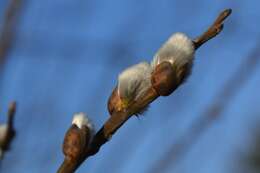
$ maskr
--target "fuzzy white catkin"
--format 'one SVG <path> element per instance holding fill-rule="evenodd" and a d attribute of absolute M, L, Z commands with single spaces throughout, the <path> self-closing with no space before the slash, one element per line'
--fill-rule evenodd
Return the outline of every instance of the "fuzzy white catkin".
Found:
<path fill-rule="evenodd" d="M 150 64 L 146 62 L 142 62 L 140 63 L 135 65 L 128 68 L 121 73 L 118 77 L 118 93 L 121 99 L 125 99 L 129 101 L 137 100 L 145 94 L 147 90 L 151 87 L 151 74 L 152 70 Z"/>
<path fill-rule="evenodd" d="M 187 63 L 192 64 L 192 62 L 194 58 L 195 51 L 194 46 L 192 40 L 182 33 L 175 33 L 168 39 L 158 51 L 155 55 L 151 63 L 151 65 L 153 69 L 159 64 L 164 61 L 167 61 L 173 64 L 177 67 L 180 67 Z"/>
<path fill-rule="evenodd" d="M 72 124 L 74 124 L 79 128 L 81 129 L 83 125 L 87 126 L 93 133 L 94 131 L 94 126 L 90 120 L 83 112 L 78 113 L 74 114 L 73 121 L 72 119 Z"/>

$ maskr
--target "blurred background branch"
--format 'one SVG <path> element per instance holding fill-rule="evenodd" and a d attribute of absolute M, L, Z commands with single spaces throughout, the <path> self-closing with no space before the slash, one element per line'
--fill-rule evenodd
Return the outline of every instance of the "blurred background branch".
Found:
<path fill-rule="evenodd" d="M 13 43 L 16 32 L 17 22 L 17 20 L 19 16 L 23 0 L 8 0 L 7 6 L 5 9 L 4 15 L 3 17 L 3 21 L 0 26 L 0 64 L 4 63 L 11 48 Z M 5 124 L 1 124 L 0 126 L 1 130 L 0 149 L 0 155 L 2 159 L 4 155 L 4 154 L 10 147 L 12 141 L 15 135 L 14 122 L 14 118 L 16 110 L 16 104 L 15 102 L 11 102 L 9 106 L 7 117 L 7 123 Z"/>
<path fill-rule="evenodd" d="M 21 9 L 22 3 L 23 0 L 9 0 L 8 5 L 5 12 L 4 17 L 3 24 L 2 22 L 0 33 L 0 64 L 4 63 L 4 61 L 9 51 L 12 46 L 13 41 L 16 33 L 17 21 Z"/>
<path fill-rule="evenodd" d="M 243 155 L 243 159 L 239 160 L 243 166 L 245 172 L 246 171 L 252 173 L 259 173 L 260 171 L 260 136 L 259 127 L 259 123 L 257 124 L 258 126 L 253 130 L 256 130 L 252 132 L 255 133 L 255 136 L 253 141 L 249 150 L 246 154 Z"/>

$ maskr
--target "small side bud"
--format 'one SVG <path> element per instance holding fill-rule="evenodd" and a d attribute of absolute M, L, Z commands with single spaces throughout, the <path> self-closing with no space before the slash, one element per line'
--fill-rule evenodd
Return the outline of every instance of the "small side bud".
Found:
<path fill-rule="evenodd" d="M 153 87 L 160 96 L 167 96 L 171 94 L 178 86 L 178 82 L 177 75 L 175 70 L 169 62 L 165 61 L 158 65 L 156 67 L 152 73 L 151 82 Z"/>
<path fill-rule="evenodd" d="M 84 148 L 86 145 L 86 140 L 84 134 L 76 125 L 72 125 L 67 132 L 64 139 L 63 148 L 63 152 L 66 158 L 67 159 L 71 161 L 76 161 L 81 155 L 84 150 Z"/>
<path fill-rule="evenodd" d="M 78 113 L 80 114 L 75 114 L 71 126 L 66 133 L 63 144 L 63 152 L 67 160 L 73 161 L 77 161 L 81 156 L 87 148 L 92 139 L 94 132 L 94 127 L 87 117 L 82 113 Z"/>

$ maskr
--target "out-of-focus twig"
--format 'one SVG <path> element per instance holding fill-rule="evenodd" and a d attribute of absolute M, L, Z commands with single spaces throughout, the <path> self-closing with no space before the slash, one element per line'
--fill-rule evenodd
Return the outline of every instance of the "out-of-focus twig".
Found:
<path fill-rule="evenodd" d="M 249 151 L 244 154 L 241 160 L 241 156 L 240 154 L 240 158 L 239 162 L 242 162 L 241 165 L 240 169 L 243 168 L 242 170 L 246 169 L 246 173 L 247 172 L 253 173 L 260 172 L 260 138 L 259 127 L 257 127 L 253 133 L 255 133 L 254 138 L 253 144 L 250 145 L 253 145 L 249 147 Z M 256 125 L 259 126 L 259 123 Z"/>
<path fill-rule="evenodd" d="M 79 160 L 74 161 L 66 160 L 66 158 L 60 167 L 57 173 L 71 173 L 75 172 L 78 167 L 89 157 L 95 155 L 100 149 L 102 145 L 109 141 L 115 132 L 132 116 L 144 108 L 160 96 L 158 93 L 153 87 L 149 88 L 144 96 L 128 105 L 127 109 L 121 111 L 117 111 L 113 113 L 110 117 L 104 124 L 101 129 L 97 132 L 92 141 L 88 147 L 82 155 Z M 221 30 L 223 25 L 222 23 L 227 16 L 232 12 L 229 8 L 223 12 L 219 15 L 224 17 L 218 17 L 216 21 L 209 29 L 210 32 L 205 33 L 197 39 L 193 40 L 193 42 L 195 49 L 199 48 L 203 44 L 210 39 L 214 37 L 219 34 Z M 163 78 L 166 76 L 162 76 Z M 112 92 L 115 94 L 117 93 Z"/>
<path fill-rule="evenodd" d="M 185 157 L 185 155 L 199 139 L 202 134 L 215 122 L 215 120 L 221 116 L 221 114 L 228 105 L 232 99 L 234 95 L 238 93 L 238 92 L 250 77 L 256 68 L 260 60 L 260 51 L 259 47 L 260 43 L 258 43 L 256 47 L 252 52 L 239 67 L 236 71 L 221 89 L 219 93 L 217 94 L 215 99 L 211 105 L 205 110 L 199 118 L 192 123 L 192 124 L 182 136 L 167 152 L 164 157 L 159 160 L 148 172 L 151 173 L 163 172 L 169 168 L 169 166 L 176 165 L 181 158 Z"/>
<path fill-rule="evenodd" d="M 17 18 L 19 15 L 20 9 L 22 2 L 22 0 L 10 0 L 7 8 L 6 9 L 6 10 L 3 23 L 1 26 L 0 41 L 0 64 L 3 63 L 3 62 L 7 55 L 11 47 L 13 39 L 14 39 L 15 32 L 15 28 L 17 23 Z"/>
<path fill-rule="evenodd" d="M 15 135 L 14 122 L 14 118 L 16 110 L 16 104 L 17 103 L 14 102 L 10 103 L 8 111 L 7 123 L 5 124 L 1 124 L 0 127 L 0 158 L 2 158 L 4 154 L 4 152 L 8 150 L 10 147 L 12 141 Z"/>

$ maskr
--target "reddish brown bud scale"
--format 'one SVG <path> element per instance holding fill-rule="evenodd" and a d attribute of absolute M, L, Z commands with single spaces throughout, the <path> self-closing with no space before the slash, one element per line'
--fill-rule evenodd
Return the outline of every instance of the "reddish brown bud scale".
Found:
<path fill-rule="evenodd" d="M 171 94 L 178 86 L 178 82 L 177 75 L 171 63 L 166 61 L 165 61 L 156 66 L 153 72 L 152 73 L 151 82 L 153 87 L 159 95 L 163 96 L 167 96 Z"/>
<path fill-rule="evenodd" d="M 120 97 L 118 93 L 118 89 L 119 88 L 115 87 L 110 97 L 109 96 L 107 107 L 110 114 L 111 115 L 115 112 L 120 112 L 118 111 L 122 110 L 122 102 Z"/>
<path fill-rule="evenodd" d="M 82 127 L 82 129 L 78 128 L 77 126 L 73 124 L 66 133 L 63 144 L 63 152 L 66 158 L 66 159 L 70 160 L 74 160 L 74 161 L 78 159 L 86 148 L 89 142 L 91 137 L 90 130 L 85 126 Z"/>

